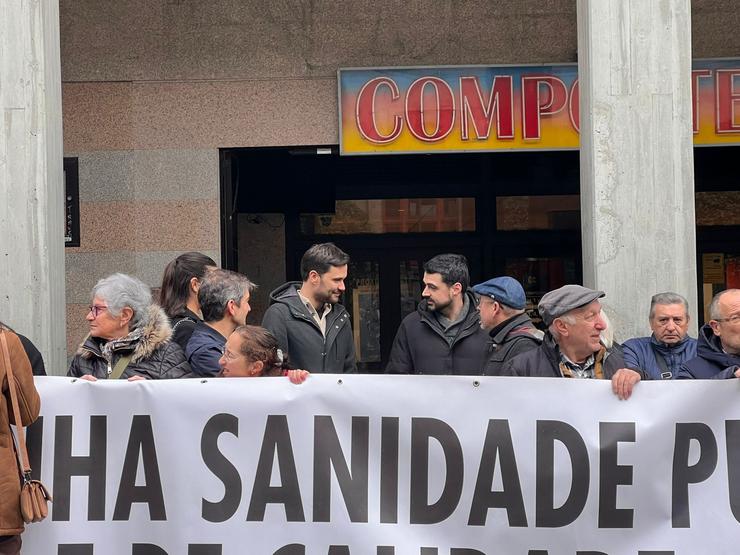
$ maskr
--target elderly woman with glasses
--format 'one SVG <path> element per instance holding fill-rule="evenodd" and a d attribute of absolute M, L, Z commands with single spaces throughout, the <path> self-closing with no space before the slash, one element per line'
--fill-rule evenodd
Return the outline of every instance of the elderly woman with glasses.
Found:
<path fill-rule="evenodd" d="M 176 378 L 188 377 L 192 372 L 180 345 L 171 340 L 172 332 L 167 316 L 159 306 L 153 304 L 149 287 L 139 280 L 124 274 L 118 273 L 100 280 L 92 290 L 92 302 L 86 318 L 91 331 L 80 346 L 70 365 L 68 376 L 79 377 L 92 381 L 110 378 L 126 378 L 130 380 Z"/>

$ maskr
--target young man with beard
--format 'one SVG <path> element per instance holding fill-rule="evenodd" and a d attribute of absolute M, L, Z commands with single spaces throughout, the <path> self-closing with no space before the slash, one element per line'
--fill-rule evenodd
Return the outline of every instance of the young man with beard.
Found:
<path fill-rule="evenodd" d="M 476 296 L 469 290 L 469 273 L 466 258 L 458 254 L 440 254 L 425 263 L 424 268 L 422 300 L 416 311 L 405 317 L 396 334 L 385 373 L 420 374 L 471 375 L 481 374 L 486 352 L 485 348 L 488 335 L 480 326 Z"/>
<path fill-rule="evenodd" d="M 288 282 L 270 293 L 270 305 L 263 318 L 262 325 L 276 337 L 281 349 L 289 354 L 292 366 L 316 373 L 339 373 L 354 372 L 356 368 L 354 341 L 348 312 L 339 302 L 345 286 L 348 270 L 349 256 L 332 243 L 315 244 L 305 252 L 301 260 L 301 272 L 302 282 Z"/>

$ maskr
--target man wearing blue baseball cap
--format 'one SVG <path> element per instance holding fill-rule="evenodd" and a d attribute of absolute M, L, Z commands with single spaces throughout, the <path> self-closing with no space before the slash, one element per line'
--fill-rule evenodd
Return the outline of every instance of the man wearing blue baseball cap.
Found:
<path fill-rule="evenodd" d="M 501 370 L 505 362 L 517 355 L 536 348 L 542 343 L 544 333 L 535 327 L 525 311 L 526 297 L 523 287 L 516 279 L 508 276 L 501 276 L 476 285 L 472 288 L 480 297 L 478 308 L 481 328 L 488 331 L 490 338 L 487 345 L 487 359 L 483 369 L 484 375 L 495 376 L 501 375 Z"/>

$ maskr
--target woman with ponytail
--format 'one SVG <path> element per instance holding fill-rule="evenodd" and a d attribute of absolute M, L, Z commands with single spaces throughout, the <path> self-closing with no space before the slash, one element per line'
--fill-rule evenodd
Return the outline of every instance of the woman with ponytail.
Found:
<path fill-rule="evenodd" d="M 180 345 L 184 351 L 196 324 L 202 320 L 198 295 L 200 284 L 208 268 L 218 266 L 211 258 L 198 252 L 185 252 L 170 262 L 165 269 L 160 290 L 160 304 L 169 318 L 173 331 L 172 340 Z"/>
<path fill-rule="evenodd" d="M 287 354 L 280 350 L 276 339 L 269 331 L 259 326 L 245 325 L 237 327 L 233 333 L 227 339 L 222 356 L 219 361 L 221 368 L 221 376 L 230 377 L 288 376 L 292 383 L 300 384 L 307 379 L 309 372 L 305 370 L 290 369 Z"/>

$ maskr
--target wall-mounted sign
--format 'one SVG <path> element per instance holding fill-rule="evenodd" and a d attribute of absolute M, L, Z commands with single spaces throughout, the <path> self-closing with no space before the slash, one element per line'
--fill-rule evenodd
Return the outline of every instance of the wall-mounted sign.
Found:
<path fill-rule="evenodd" d="M 517 150 L 546 150 L 577 149 L 579 145 L 579 90 L 576 63 L 545 66 L 476 66 L 409 68 L 341 69 L 338 74 L 340 134 L 340 150 L 342 154 L 364 154 Z M 740 60 L 695 60 L 692 76 L 694 142 L 698 145 L 740 144 Z"/>
<path fill-rule="evenodd" d="M 64 176 L 65 219 L 65 247 L 80 247 L 80 220 L 79 197 L 78 158 L 64 158 L 63 162 Z"/>
<path fill-rule="evenodd" d="M 702 256 L 702 263 L 703 283 L 708 284 L 724 284 L 725 280 L 725 274 L 724 253 L 704 253 Z"/>

